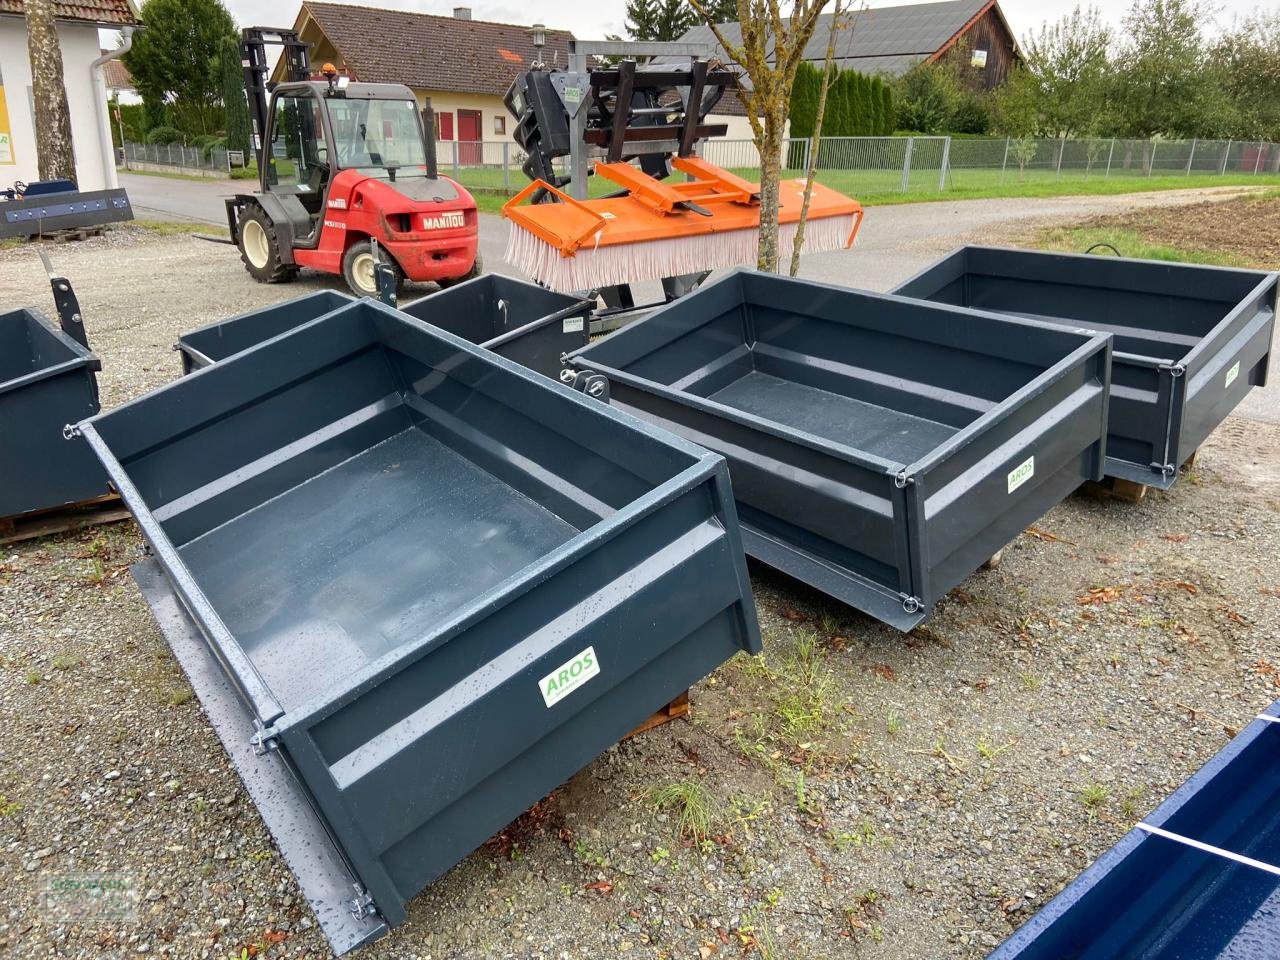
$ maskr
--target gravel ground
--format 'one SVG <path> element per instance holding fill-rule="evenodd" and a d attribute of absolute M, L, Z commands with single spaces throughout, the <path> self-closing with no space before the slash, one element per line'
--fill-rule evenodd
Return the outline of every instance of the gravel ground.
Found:
<path fill-rule="evenodd" d="M 905 960 L 983 956 L 1224 744 L 1231 732 L 1278 696 L 1280 584 L 1280 426 L 1231 419 L 1203 448 L 1194 470 L 1171 491 L 1131 503 L 1074 495 L 1009 547 L 1001 566 L 975 575 L 940 605 L 932 622 L 905 637 L 763 568 L 753 570 L 767 655 L 734 660 L 693 691 L 693 714 L 612 749 L 412 902 L 409 923 L 359 955 L 374 958 L 758 957 Z M 0 922 L 0 951 L 16 956 L 222 958 L 328 956 L 309 911 L 126 572 L 142 545 L 131 523 L 4 548 L 0 561 L 0 868 L 9 879 Z M 169 347 L 183 329 L 324 285 L 314 277 L 286 289 L 252 285 L 225 249 L 125 230 L 52 252 L 77 286 L 95 347 L 103 358 L 102 401 L 109 407 L 174 378 L 180 367 Z M 71 923 L 44 902 L 49 883 L 78 870 L 118 881 L 137 895 L 137 920 L 123 923 Z M 22 248 L 0 252 L 0 303 L 46 303 L 49 295 L 37 260 Z"/>

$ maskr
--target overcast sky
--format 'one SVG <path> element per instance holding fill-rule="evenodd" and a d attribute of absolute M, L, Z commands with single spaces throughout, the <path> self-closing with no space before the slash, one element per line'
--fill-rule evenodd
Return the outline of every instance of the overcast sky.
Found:
<path fill-rule="evenodd" d="M 601 39 L 608 33 L 623 35 L 625 0 L 594 0 L 585 3 L 531 2 L 520 4 L 507 0 L 470 0 L 475 19 L 527 24 L 539 19 L 551 27 L 568 29 L 581 39 Z M 1056 20 L 1071 12 L 1079 0 L 1001 0 L 1001 7 L 1019 40 L 1045 22 Z M 286 26 L 292 24 L 300 6 L 300 0 L 223 0 L 240 25 Z M 1208 25 L 1211 30 L 1245 16 L 1257 9 L 1276 9 L 1279 0 L 1216 0 L 1219 11 L 1216 24 Z M 368 0 L 367 5 L 388 7 L 449 15 L 457 4 L 450 0 Z M 1118 25 L 1130 4 L 1125 0 L 1094 0 L 1108 21 Z M 893 6 L 928 0 L 868 0 L 868 7 Z"/>
<path fill-rule="evenodd" d="M 606 33 L 623 34 L 625 0 L 594 0 L 584 3 L 541 2 L 516 3 L 511 0 L 472 0 L 471 5 L 475 19 L 527 24 L 540 19 L 549 26 L 568 29 L 581 39 L 602 39 Z M 1069 13 L 1079 0 L 1001 0 L 1001 7 L 1019 39 L 1048 20 L 1055 20 Z M 301 3 L 296 0 L 223 0 L 240 25 L 284 26 L 292 23 Z M 1259 8 L 1276 9 L 1277 0 L 1218 0 L 1220 24 L 1227 25 L 1237 16 L 1243 16 Z M 366 5 L 400 8 L 448 15 L 456 4 L 450 0 L 369 0 Z M 1118 24 L 1130 4 L 1124 0 L 1103 0 L 1095 3 L 1107 19 Z M 869 7 L 895 6 L 914 0 L 869 0 Z"/>

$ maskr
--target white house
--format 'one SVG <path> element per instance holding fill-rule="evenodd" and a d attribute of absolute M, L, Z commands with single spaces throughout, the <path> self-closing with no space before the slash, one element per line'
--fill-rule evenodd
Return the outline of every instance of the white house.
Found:
<path fill-rule="evenodd" d="M 116 53 L 101 54 L 98 33 L 99 27 L 129 30 L 141 22 L 133 0 L 60 0 L 56 3 L 58 36 L 63 59 L 64 81 L 70 114 L 77 183 L 81 190 L 91 191 L 118 186 L 110 134 L 106 87 L 103 75 L 104 58 Z M 34 122 L 34 102 L 22 0 L 0 0 L 0 188 L 16 181 L 32 182 L 39 179 Z"/>

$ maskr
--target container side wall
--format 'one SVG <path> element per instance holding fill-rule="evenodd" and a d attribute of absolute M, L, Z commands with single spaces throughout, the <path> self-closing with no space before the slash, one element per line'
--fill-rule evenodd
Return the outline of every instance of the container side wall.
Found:
<path fill-rule="evenodd" d="M 205 326 L 179 337 L 179 350 L 193 350 L 213 362 L 220 361 L 289 331 L 334 310 L 353 302 L 351 297 L 332 291 L 321 291 Z"/>
<path fill-rule="evenodd" d="M 1173 465 L 1181 465 L 1222 421 L 1232 412 L 1254 387 L 1265 385 L 1275 327 L 1275 282 L 1274 278 L 1268 288 L 1257 295 L 1231 318 L 1216 329 L 1211 337 L 1205 339 L 1188 361 L 1184 378 L 1185 390 L 1180 426 L 1172 451 L 1175 456 Z"/>
<path fill-rule="evenodd" d="M 1096 478 L 1101 462 L 1107 410 L 1107 353 L 1103 349 L 1080 359 L 1045 388 L 1009 411 L 1008 415 L 927 470 L 916 481 L 923 489 L 922 566 L 928 581 L 920 586 L 920 598 L 930 606 L 1084 481 Z"/>
<path fill-rule="evenodd" d="M 409 425 L 409 418 L 401 406 L 388 362 L 381 349 L 370 347 L 223 416 L 204 422 L 200 427 L 125 462 L 132 478 L 174 541 L 181 544 L 328 469 Z M 241 372 L 218 364 L 200 375 Z M 179 386 L 197 381 L 186 377 Z"/>
<path fill-rule="evenodd" d="M 1046 960 L 1077 956 L 1111 960 L 1135 957 L 1267 958 L 1280 955 L 1280 929 L 1273 920 L 1280 905 L 1280 877 L 1136 828 L 1088 869 L 992 954 L 992 960 Z M 1178 835 L 1272 865 L 1280 865 L 1280 725 L 1256 720 L 1144 821 Z"/>
<path fill-rule="evenodd" d="M 108 494 L 107 478 L 98 460 L 82 438 L 63 439 L 63 426 L 97 414 L 99 407 L 94 372 L 81 365 L 0 393 L 0 517 L 56 507 Z"/>
<path fill-rule="evenodd" d="M 574 402 L 541 380 L 512 376 L 475 355 L 459 351 L 444 341 L 431 341 L 390 332 L 390 356 L 404 395 L 408 398 L 422 428 L 439 435 L 454 447 L 461 443 L 483 466 L 535 499 L 551 495 L 547 505 L 580 527 L 609 514 L 655 485 L 665 482 L 694 463 L 693 457 L 652 436 L 616 428 L 612 423 L 602 421 L 590 405 Z"/>
<path fill-rule="evenodd" d="M 724 456 L 728 461 L 747 553 L 809 583 L 820 576 L 826 590 L 863 610 L 872 601 L 867 591 L 877 589 L 896 598 L 906 587 L 906 558 L 896 536 L 892 478 L 807 447 L 621 383 L 611 386 L 613 405 Z"/>
<path fill-rule="evenodd" d="M 1130 960 L 1134 958 L 1190 957 L 1259 960 L 1276 956 L 1280 946 L 1280 931 L 1267 915 L 1280 905 L 1280 878 L 1156 836 L 1145 835 L 1135 830 L 1124 842 L 1069 887 L 1062 895 L 1028 923 L 990 956 L 990 960 L 1057 960 L 1070 957 L 1088 957 L 1092 960 Z"/>
<path fill-rule="evenodd" d="M 31 373 L 41 366 L 37 359 L 32 338 L 38 323 L 29 310 L 14 310 L 0 314 L 0 385 Z"/>
<path fill-rule="evenodd" d="M 702 483 L 599 543 L 595 549 L 508 602 L 497 602 L 492 612 L 321 719 L 286 733 L 286 744 L 296 739 L 300 756 L 318 756 L 324 770 L 304 770 L 323 809 L 336 822 L 358 824 L 359 838 L 347 848 L 360 873 L 386 871 L 401 900 L 408 898 L 647 716 L 740 649 L 759 649 L 753 618 L 744 616 L 739 554 L 723 525 L 713 472 Z"/>

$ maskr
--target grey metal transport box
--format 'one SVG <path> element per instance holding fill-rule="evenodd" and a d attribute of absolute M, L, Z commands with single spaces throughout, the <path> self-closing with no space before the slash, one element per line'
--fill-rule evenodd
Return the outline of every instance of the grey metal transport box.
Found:
<path fill-rule="evenodd" d="M 1175 482 L 1178 469 L 1255 386 L 1265 386 L 1275 322 L 1278 275 L 1244 270 L 1118 258 L 965 246 L 896 288 L 895 294 L 1079 326 L 1115 334 L 1106 475 L 1165 489 Z"/>
<path fill-rule="evenodd" d="M 88 447 L 79 440 L 69 443 L 63 437 L 64 426 L 99 412 L 96 372 L 102 368 L 95 354 L 33 310 L 21 309 L 0 313 L 0 518 L 92 499 L 108 492 L 106 475 Z"/>
<path fill-rule="evenodd" d="M 348 949 L 405 919 L 405 901 L 643 720 L 739 650 L 759 652 L 760 642 L 725 460 L 367 298 L 79 425 L 139 522 L 177 602 L 143 566 L 137 574 L 210 716 L 232 755 L 243 770 L 252 741 L 278 779 L 266 783 L 251 770 L 245 780 L 337 951 Z M 218 666 L 182 645 L 182 617 L 190 615 Z M 333 899 L 345 887 L 351 911 Z"/>
<path fill-rule="evenodd" d="M 581 379 L 589 370 L 608 379 L 612 403 L 728 457 L 747 553 L 904 631 L 923 621 L 936 601 L 1083 481 L 1100 477 L 1103 460 L 1111 338 L 1034 322 L 739 270 L 571 356 Z"/>
<path fill-rule="evenodd" d="M 496 275 L 485 275 L 398 307 L 402 311 L 555 379 L 562 368 L 561 356 L 588 343 L 588 319 L 593 306 L 591 301 L 551 291 L 521 280 Z M 185 373 L 216 362 L 287 332 L 354 301 L 346 294 L 322 291 L 202 327 L 180 337 L 178 343 Z"/>

